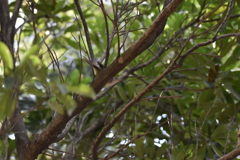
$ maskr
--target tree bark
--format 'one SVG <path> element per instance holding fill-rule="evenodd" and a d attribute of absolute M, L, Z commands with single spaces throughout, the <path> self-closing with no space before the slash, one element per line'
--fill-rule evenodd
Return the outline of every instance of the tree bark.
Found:
<path fill-rule="evenodd" d="M 13 60 L 13 64 L 15 64 L 14 49 L 13 47 L 14 45 L 15 25 L 19 13 L 19 9 L 21 8 L 23 0 L 17 0 L 11 19 L 9 14 L 8 0 L 2 0 L 0 4 L 0 29 L 1 27 L 0 34 L 0 41 L 4 42 L 8 47 L 10 51 Z M 17 151 L 18 156 L 20 157 L 22 150 L 24 147 L 28 142 L 27 132 L 26 127 L 23 121 L 22 117 L 18 104 L 18 102 L 16 102 L 15 110 L 12 117 L 10 121 L 11 123 L 12 129 L 15 135 L 15 139 Z M 12 96 L 14 98 L 18 98 L 18 91 L 14 92 Z M 15 81 L 15 85 L 12 87 L 15 87 L 17 91 L 18 89 L 18 83 L 16 79 Z M 15 69 L 15 66 L 12 67 Z M 9 107 L 11 106 L 6 106 Z"/>

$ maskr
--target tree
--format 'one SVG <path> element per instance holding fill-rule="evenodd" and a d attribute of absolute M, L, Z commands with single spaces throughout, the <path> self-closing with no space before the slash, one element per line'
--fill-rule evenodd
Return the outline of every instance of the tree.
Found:
<path fill-rule="evenodd" d="M 240 154 L 238 135 L 238 115 L 240 95 L 239 78 L 239 59 L 240 37 L 239 12 L 240 2 L 232 0 L 192 1 L 175 0 L 129 1 L 93 1 L 70 1 L 56 0 L 26 1 L 21 0 L 13 1 L 1 0 L 0 5 L 1 24 L 0 31 L 1 80 L 0 100 L 1 108 L 0 119 L 1 123 L 0 138 L 0 156 L 6 160 L 11 159 L 27 160 L 38 159 L 123 159 L 137 159 L 141 160 L 162 159 L 233 159 Z M 99 68 L 98 74 L 94 75 L 92 67 Z M 117 80 L 115 84 L 107 85 L 112 79 Z"/>

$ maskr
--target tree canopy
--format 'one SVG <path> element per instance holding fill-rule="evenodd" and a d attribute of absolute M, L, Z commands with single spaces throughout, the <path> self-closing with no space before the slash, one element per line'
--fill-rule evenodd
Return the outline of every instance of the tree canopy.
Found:
<path fill-rule="evenodd" d="M 174 160 L 233 159 L 240 155 L 240 133 L 238 129 L 238 114 L 240 107 L 240 60 L 240 1 L 236 0 L 133 0 L 91 0 L 87 1 L 81 0 L 68 1 L 60 0 L 43 0 L 39 1 L 29 0 L 0 0 L 0 84 L 0 159 L 8 160 L 59 159 L 70 160 L 127 159 L 148 160 L 169 159 Z"/>

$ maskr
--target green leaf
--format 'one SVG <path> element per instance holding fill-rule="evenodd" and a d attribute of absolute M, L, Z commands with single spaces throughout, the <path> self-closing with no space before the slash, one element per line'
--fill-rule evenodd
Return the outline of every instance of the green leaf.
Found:
<path fill-rule="evenodd" d="M 240 46 L 239 46 L 235 48 L 232 54 L 226 61 L 222 66 L 221 69 L 224 70 L 232 70 L 230 69 L 235 68 L 239 66 L 239 62 L 238 60 L 240 56 L 240 51 L 239 53 L 240 47 Z"/>
<path fill-rule="evenodd" d="M 3 62 L 4 68 L 4 75 L 9 76 L 12 72 L 14 67 L 13 64 L 13 60 L 10 52 L 8 46 L 7 48 L 6 44 L 0 41 L 0 56 Z"/>
<path fill-rule="evenodd" d="M 64 0 L 57 0 L 59 1 L 55 1 L 55 5 L 56 4 L 53 12 L 56 13 L 59 11 L 61 11 L 62 8 L 66 5 L 66 1 Z"/>
<path fill-rule="evenodd" d="M 74 69 L 71 74 L 69 80 L 68 78 L 68 82 L 70 82 L 70 84 L 74 85 L 78 85 L 80 81 L 80 73 L 78 69 Z"/>
<path fill-rule="evenodd" d="M 223 155 L 221 151 L 214 145 L 211 145 L 212 148 L 216 155 L 218 155 L 220 157 L 224 156 Z"/>
<path fill-rule="evenodd" d="M 38 56 L 32 55 L 29 57 L 30 63 L 28 63 L 31 71 L 33 75 L 37 77 L 42 83 L 47 84 L 46 80 L 47 78 L 47 70 L 44 66 L 42 62 L 39 58 Z"/>
<path fill-rule="evenodd" d="M 1 104 L 0 121 L 1 121 L 6 117 L 10 117 L 14 111 L 16 103 L 16 98 L 17 97 L 13 96 L 13 91 L 11 90 L 9 90 L 3 93 L 1 93 L 0 104 Z"/>
<path fill-rule="evenodd" d="M 64 107 L 57 102 L 55 101 L 50 100 L 50 101 L 47 102 L 47 103 L 51 108 L 53 110 L 59 113 L 60 114 L 64 114 Z"/>
<path fill-rule="evenodd" d="M 214 94 L 213 95 L 214 91 L 213 89 L 207 89 L 209 90 L 205 90 L 201 92 L 198 103 L 207 102 L 211 100 L 212 100 L 212 98 Z"/>
<path fill-rule="evenodd" d="M 172 155 L 174 159 L 180 160 L 184 160 L 185 154 L 186 152 L 184 144 L 181 142 L 180 141 L 180 146 L 177 147 L 179 148 L 175 148 L 170 151 L 172 151 Z"/>
<path fill-rule="evenodd" d="M 117 90 L 121 98 L 124 102 L 127 102 L 128 98 L 127 100 L 125 89 L 124 91 L 122 87 L 117 87 Z"/>
<path fill-rule="evenodd" d="M 217 113 L 227 106 L 227 104 L 221 103 L 215 103 L 215 104 L 214 106 L 214 102 L 207 102 L 205 103 L 201 103 L 197 106 L 200 107 L 202 109 L 204 109 L 203 114 L 202 112 L 200 118 L 202 121 L 205 117 L 206 119 L 206 116 L 210 118 L 217 115 L 215 114 Z"/>
<path fill-rule="evenodd" d="M 223 147 L 227 146 L 226 145 L 226 140 L 224 138 L 220 137 L 218 138 L 216 138 L 215 142 L 216 142 L 222 146 Z M 226 136 L 226 135 L 227 134 L 223 135 Z M 229 129 L 229 128 L 228 127 L 228 129 Z M 221 141 L 221 139 L 222 139 L 222 140 Z"/>
<path fill-rule="evenodd" d="M 20 89 L 21 92 L 26 92 L 27 94 L 31 94 L 33 95 L 42 97 L 46 95 L 44 94 L 46 94 L 44 89 L 43 88 L 39 89 L 35 86 L 39 86 L 38 85 L 31 81 L 34 81 L 32 80 L 30 81 L 29 82 L 22 85 Z M 40 86 L 41 88 L 42 86 L 42 85 Z M 30 84 L 33 83 L 35 84 Z"/>
<path fill-rule="evenodd" d="M 200 160 L 204 159 L 206 150 L 206 145 L 205 144 L 199 148 L 198 151 L 198 157 L 196 157 Z M 195 154 L 196 154 L 196 153 L 195 152 Z"/>
<path fill-rule="evenodd" d="M 78 94 L 94 99 L 96 99 L 96 95 L 94 90 L 92 89 L 93 88 L 85 84 L 81 84 L 79 85 L 73 85 L 75 86 L 70 85 L 66 85 L 67 90 L 68 92 L 72 92 Z"/>
<path fill-rule="evenodd" d="M 23 58 L 20 65 L 17 67 L 17 71 L 19 72 L 23 72 L 25 68 L 30 60 L 29 57 L 32 55 L 36 54 L 38 51 L 40 47 L 38 46 L 40 45 L 33 45 L 27 52 Z"/>
<path fill-rule="evenodd" d="M 134 142 L 136 145 L 134 148 L 136 154 L 139 159 L 143 159 L 144 157 L 145 150 L 144 147 L 143 138 L 140 138 L 134 141 Z"/>
<path fill-rule="evenodd" d="M 215 140 L 219 138 L 226 137 L 228 133 L 225 131 L 228 131 L 228 126 L 225 124 L 221 124 L 223 125 L 219 125 L 214 131 L 211 136 L 211 139 L 214 140 L 215 138 Z"/>
<path fill-rule="evenodd" d="M 151 108 L 156 106 L 156 103 L 148 100 L 144 100 L 139 102 L 144 108 Z"/>
<path fill-rule="evenodd" d="M 65 37 L 64 39 L 69 45 L 75 49 L 79 49 L 79 45 L 78 42 L 75 41 L 69 38 Z"/>
<path fill-rule="evenodd" d="M 228 55 L 231 50 L 234 44 L 235 45 L 236 44 L 236 40 L 235 39 L 231 39 L 225 38 L 227 39 L 224 39 L 221 41 L 218 42 L 220 43 L 219 46 L 222 46 L 224 47 L 221 47 L 220 54 L 220 55 L 224 57 L 224 56 Z"/>
<path fill-rule="evenodd" d="M 237 100 L 240 100 L 240 94 L 238 90 L 237 91 L 238 88 L 237 87 L 233 87 L 232 84 L 234 83 L 230 83 L 226 82 L 225 84 L 224 82 L 224 85 L 231 93 Z"/>
<path fill-rule="evenodd" d="M 61 103 L 59 104 L 63 104 L 66 111 L 69 116 L 71 115 L 74 110 L 75 110 L 77 106 L 76 102 L 72 97 L 71 95 L 65 94 L 61 94 L 57 95 L 57 101 Z"/>
<path fill-rule="evenodd" d="M 70 32 L 70 33 L 74 32 L 79 31 L 79 29 L 78 25 L 74 25 L 70 26 L 67 28 L 66 29 L 64 32 L 66 33 Z"/>
<path fill-rule="evenodd" d="M 149 154 L 149 158 L 154 159 L 155 153 L 155 148 L 156 146 L 154 144 L 154 139 L 150 138 L 147 138 L 146 141 L 146 147 L 144 148 L 148 148 L 144 151 L 147 152 Z"/>

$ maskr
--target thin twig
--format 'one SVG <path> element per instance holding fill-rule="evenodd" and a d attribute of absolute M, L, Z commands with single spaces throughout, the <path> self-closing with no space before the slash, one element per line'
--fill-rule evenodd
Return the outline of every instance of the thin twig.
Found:
<path fill-rule="evenodd" d="M 83 25 L 85 33 L 86 39 L 88 46 L 90 56 L 92 61 L 94 60 L 94 55 L 92 47 L 91 40 L 89 33 L 88 26 L 83 13 L 79 3 L 78 0 L 74 0 L 76 6 L 79 14 L 81 18 Z"/>
<path fill-rule="evenodd" d="M 109 37 L 110 39 L 109 34 L 109 28 L 108 23 L 107 14 L 105 10 L 103 0 L 101 0 L 100 7 L 102 10 L 104 18 L 106 31 L 106 38 L 107 44 L 105 52 L 106 57 L 105 58 L 104 68 L 106 68 L 108 62 L 109 56 L 110 46 L 110 42 Z"/>
<path fill-rule="evenodd" d="M 155 99 L 160 99 L 173 98 L 181 98 L 183 96 L 161 96 L 159 97 L 154 97 L 141 99 L 141 101 Z"/>

